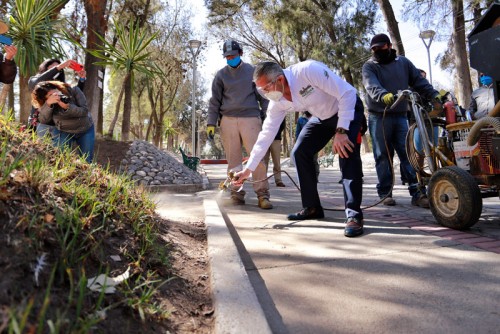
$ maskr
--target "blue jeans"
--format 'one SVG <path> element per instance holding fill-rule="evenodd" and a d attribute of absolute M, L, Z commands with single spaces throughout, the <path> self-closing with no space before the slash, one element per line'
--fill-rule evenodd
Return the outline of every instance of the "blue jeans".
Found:
<path fill-rule="evenodd" d="M 411 196 L 416 196 L 420 195 L 415 171 L 408 160 L 405 144 L 408 130 L 408 120 L 406 114 L 386 114 L 384 121 L 382 113 L 369 113 L 369 129 L 372 143 L 377 175 L 378 177 L 377 191 L 380 199 L 387 195 L 392 196 L 393 168 L 389 162 L 389 154 L 394 151 L 398 154 L 404 179 L 409 183 L 408 189 Z M 385 142 L 386 140 L 389 151 L 388 153 Z M 385 141 L 384 136 L 383 129 L 385 129 Z"/>
<path fill-rule="evenodd" d="M 61 131 L 54 127 L 53 134 L 53 142 L 56 147 L 61 147 L 61 148 L 66 146 L 71 148 L 74 143 L 76 143 L 78 150 L 79 155 L 85 158 L 88 163 L 92 163 L 94 151 L 94 144 L 95 140 L 94 125 L 92 125 L 86 132 L 78 134 L 74 134 Z"/>
<path fill-rule="evenodd" d="M 416 128 L 414 132 L 414 142 L 415 148 L 418 153 L 422 155 L 424 155 L 424 151 L 423 146 L 422 137 L 418 128 Z M 439 129 L 437 126 L 432 127 L 434 130 L 432 134 L 429 127 L 427 130 L 430 141 L 432 141 L 435 146 L 437 146 L 438 142 L 439 133 Z"/>

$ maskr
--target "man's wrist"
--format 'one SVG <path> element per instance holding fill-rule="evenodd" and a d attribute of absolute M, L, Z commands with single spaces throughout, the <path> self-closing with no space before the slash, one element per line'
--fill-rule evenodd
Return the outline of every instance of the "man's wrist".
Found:
<path fill-rule="evenodd" d="M 338 134 L 347 134 L 348 130 L 344 128 L 341 127 L 337 127 L 336 132 Z"/>

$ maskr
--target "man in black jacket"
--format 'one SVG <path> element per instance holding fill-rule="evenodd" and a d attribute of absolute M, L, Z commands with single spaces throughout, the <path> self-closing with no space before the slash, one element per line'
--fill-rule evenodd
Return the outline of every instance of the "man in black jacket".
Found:
<path fill-rule="evenodd" d="M 438 100 L 439 94 L 421 74 L 411 61 L 403 56 L 397 56 L 388 36 L 384 34 L 378 34 L 372 38 L 370 46 L 372 53 L 372 58 L 363 65 L 362 71 L 363 83 L 367 91 L 366 100 L 369 113 L 369 128 L 372 141 L 378 179 L 377 190 L 380 198 L 386 197 L 383 204 L 392 206 L 396 204 L 391 192 L 392 186 L 392 167 L 389 163 L 389 153 L 386 148 L 385 139 L 390 150 L 394 149 L 398 155 L 402 167 L 401 170 L 409 184 L 409 191 L 412 198 L 412 205 L 429 208 L 429 203 L 424 189 L 419 189 L 415 171 L 408 160 L 405 147 L 406 136 L 408 131 L 408 121 L 407 117 L 408 103 L 402 103 L 387 111 L 384 118 L 384 110 L 390 108 L 395 100 L 394 96 L 400 90 L 412 89 L 428 100 Z"/>

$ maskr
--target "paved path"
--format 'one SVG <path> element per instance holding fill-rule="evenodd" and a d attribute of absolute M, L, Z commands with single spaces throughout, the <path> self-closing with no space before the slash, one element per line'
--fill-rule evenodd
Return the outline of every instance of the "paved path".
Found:
<path fill-rule="evenodd" d="M 231 207 L 219 192 L 222 213 L 237 245 L 245 267 L 271 328 L 276 333 L 500 333 L 500 200 L 496 198 L 485 199 L 481 220 L 467 232 L 446 229 L 436 224 L 429 210 L 412 206 L 405 186 L 396 185 L 393 193 L 399 205 L 392 207 L 378 206 L 365 211 L 365 235 L 351 239 L 343 237 L 343 198 L 337 165 L 321 170 L 319 187 L 323 206 L 342 211 L 326 211 L 326 219 L 292 222 L 286 220 L 286 215 L 301 209 L 299 194 L 287 177 L 283 178 L 287 188 L 276 188 L 271 178 L 271 199 L 275 209 L 267 211 L 258 208 L 255 195 L 247 184 L 247 205 Z M 377 200 L 375 188 L 376 176 L 372 163 L 364 163 L 364 205 L 372 204 Z M 225 176 L 225 165 L 203 165 L 209 180 L 215 187 Z M 295 179 L 295 168 L 283 166 Z M 219 194 L 216 190 L 203 194 Z"/>

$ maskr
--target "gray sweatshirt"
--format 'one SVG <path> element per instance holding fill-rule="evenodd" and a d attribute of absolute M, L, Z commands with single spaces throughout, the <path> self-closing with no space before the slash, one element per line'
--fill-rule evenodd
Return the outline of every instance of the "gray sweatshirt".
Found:
<path fill-rule="evenodd" d="M 212 83 L 212 95 L 209 102 L 207 121 L 207 125 L 216 125 L 220 114 L 222 116 L 245 117 L 261 117 L 261 111 L 266 114 L 268 102 L 266 99 L 260 97 L 255 88 L 253 81 L 254 66 L 246 63 L 242 61 L 238 67 L 233 68 L 228 65 L 218 71 Z"/>
<path fill-rule="evenodd" d="M 397 56 L 393 61 L 387 64 L 381 64 L 371 59 L 366 62 L 362 68 L 362 76 L 363 84 L 367 92 L 366 97 L 366 102 L 369 112 L 383 113 L 386 106 L 381 99 L 385 94 L 390 93 L 397 94 L 399 90 L 405 90 L 411 88 L 425 98 L 431 100 L 439 94 L 427 80 L 421 76 L 419 71 L 410 60 L 403 56 Z M 406 114 L 409 108 L 407 103 L 401 103 L 394 108 L 390 113 Z"/>

